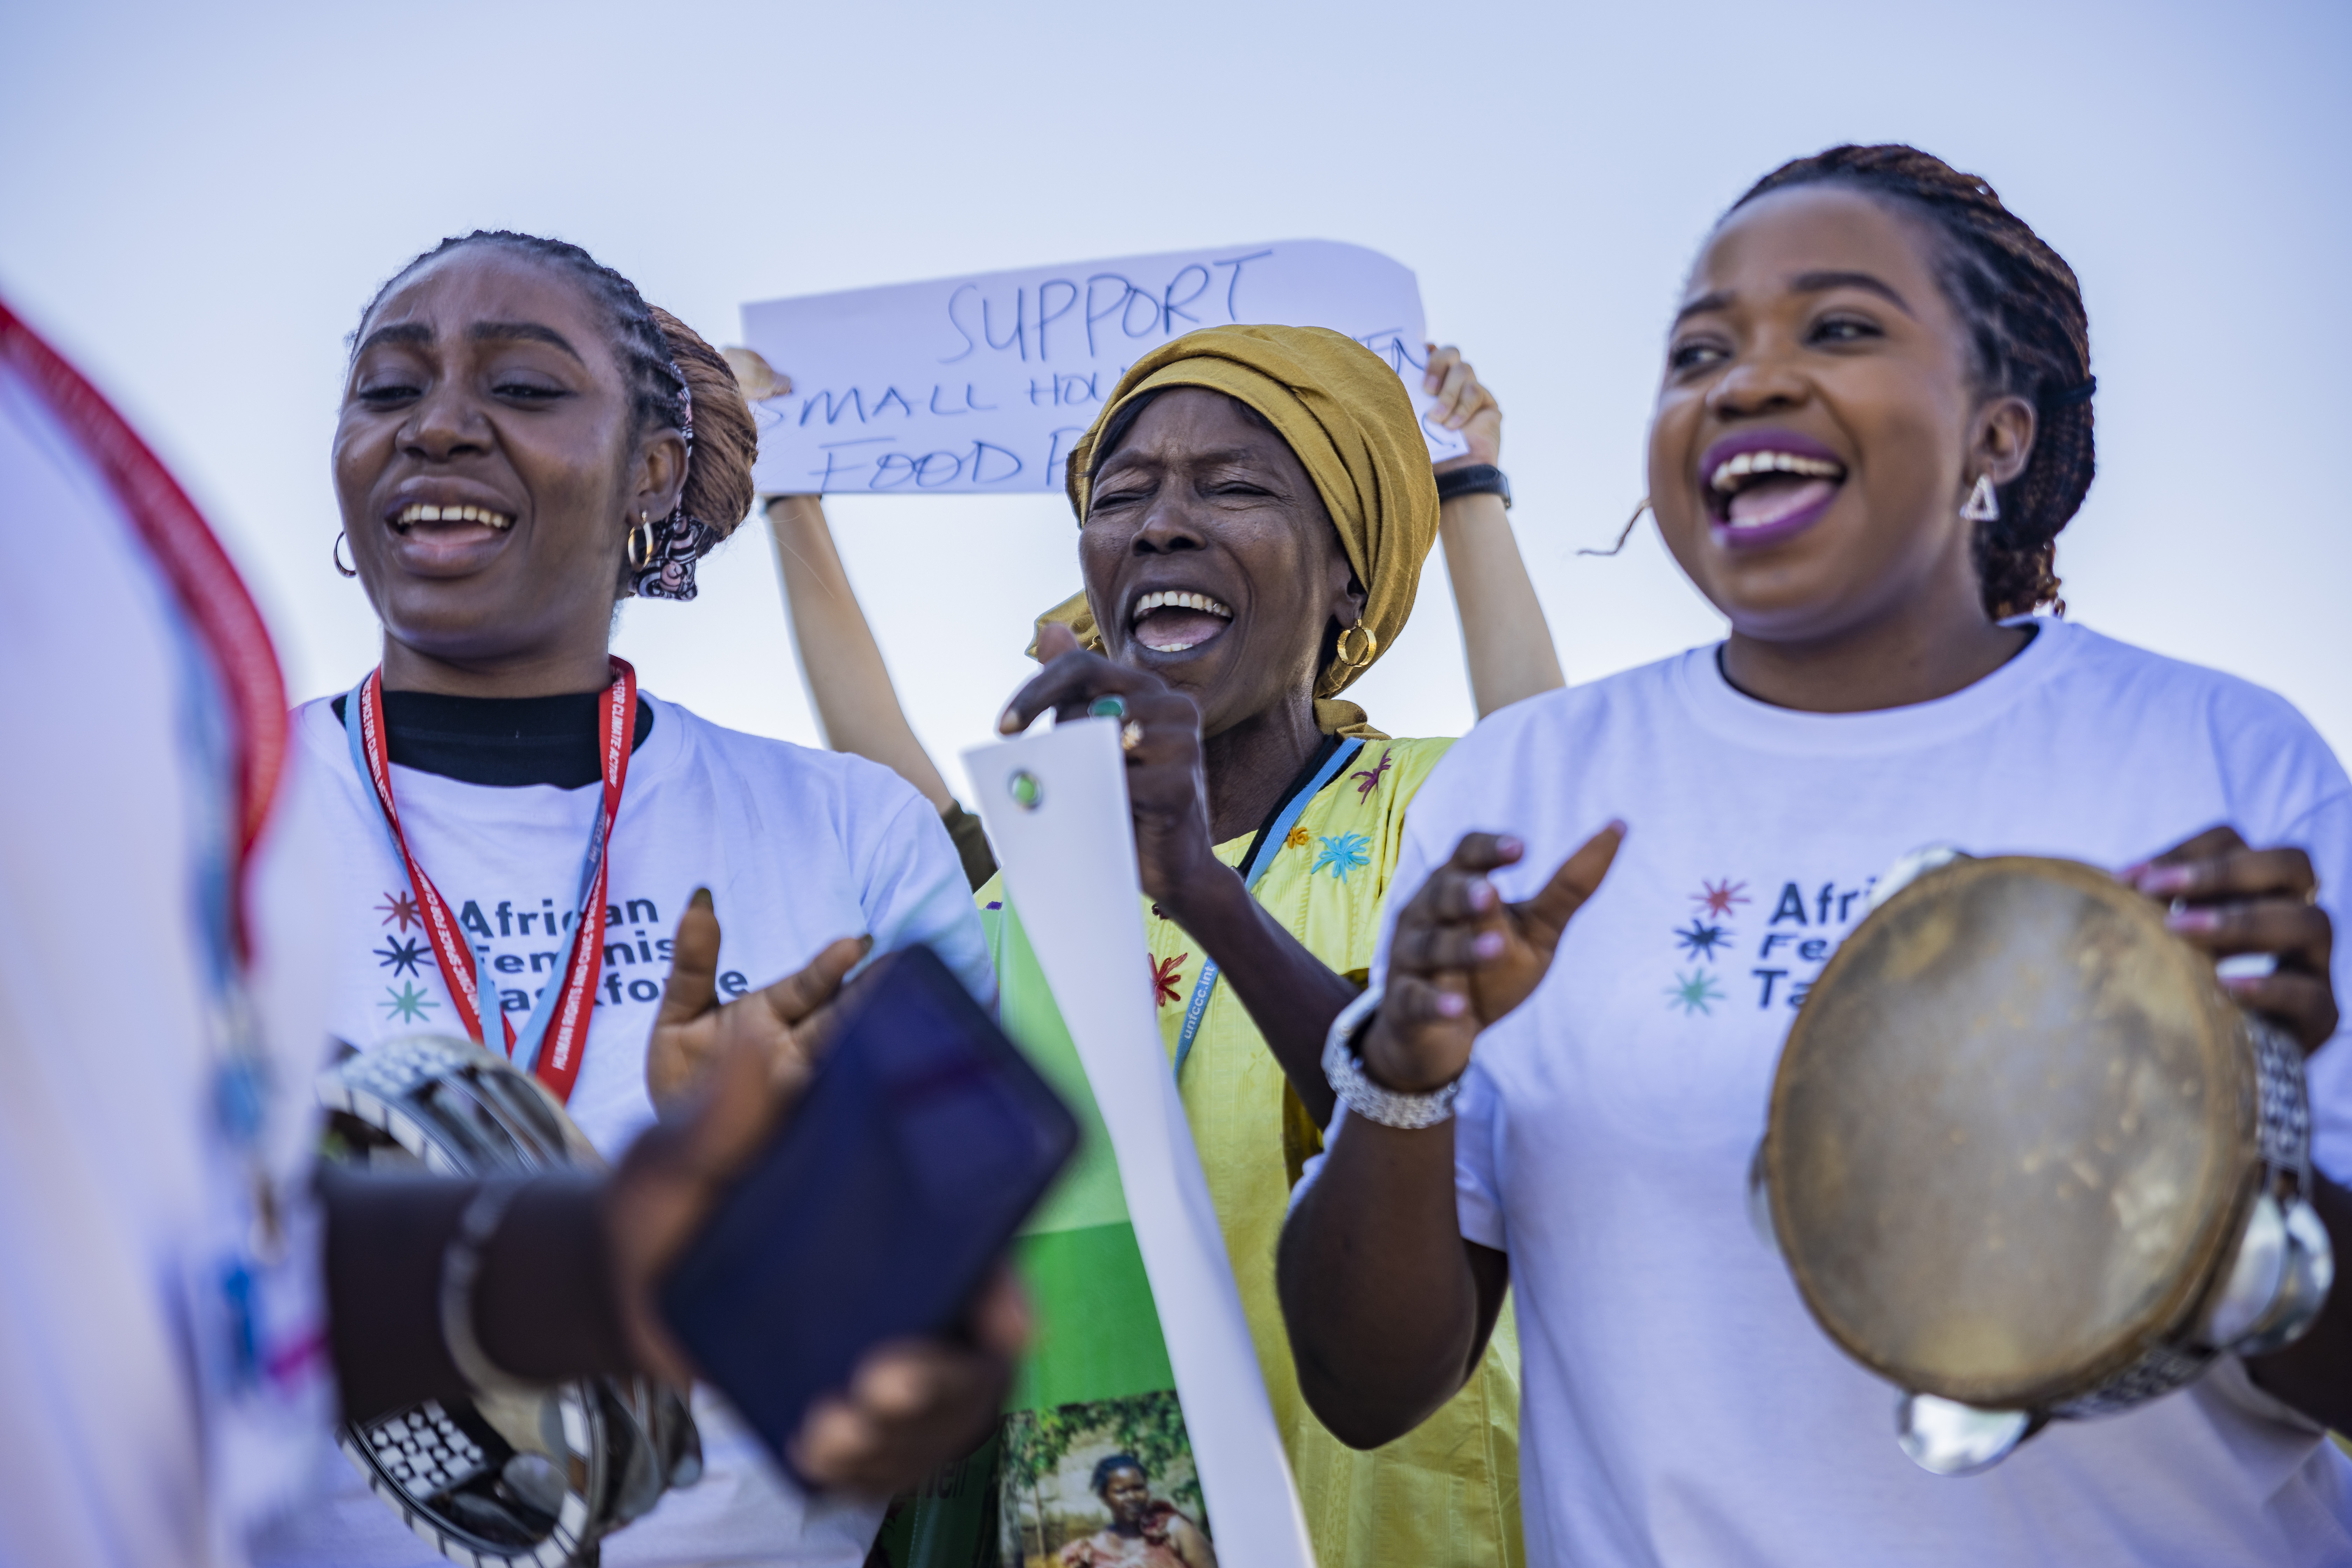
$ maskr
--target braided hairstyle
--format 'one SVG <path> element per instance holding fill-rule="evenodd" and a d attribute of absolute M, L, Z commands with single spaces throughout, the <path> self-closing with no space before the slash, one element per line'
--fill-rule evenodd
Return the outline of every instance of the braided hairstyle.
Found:
<path fill-rule="evenodd" d="M 2028 463 L 2016 478 L 1998 488 L 1999 519 L 1979 526 L 1973 551 L 1987 612 L 1997 620 L 2052 605 L 2063 613 L 2054 565 L 2056 536 L 2080 507 L 2095 470 L 2087 319 L 2077 278 L 2062 258 L 2003 205 L 1989 184 L 1906 144 L 1843 145 L 1789 163 L 1762 178 L 1733 205 L 1733 212 L 1768 193 L 1801 185 L 1826 184 L 1858 190 L 1925 221 L 1939 241 L 1939 277 L 1947 298 L 1968 329 L 1978 384 L 1988 394 L 2022 396 L 2037 410 L 2036 433 Z"/>
<path fill-rule="evenodd" d="M 698 530 L 702 551 L 729 536 L 749 512 L 755 493 L 751 469 L 757 447 L 756 426 L 731 369 L 719 352 L 670 312 L 648 305 L 630 280 L 572 243 L 507 230 L 479 230 L 447 238 L 411 260 L 386 281 L 369 302 L 351 340 L 355 351 L 363 324 L 389 292 L 419 268 L 457 248 L 488 245 L 531 258 L 570 276 L 582 286 L 601 311 L 607 339 L 630 389 L 639 435 L 667 429 L 691 430 L 688 470 L 680 501 L 680 521 Z M 630 593 L 638 573 L 624 568 L 622 592 Z"/>

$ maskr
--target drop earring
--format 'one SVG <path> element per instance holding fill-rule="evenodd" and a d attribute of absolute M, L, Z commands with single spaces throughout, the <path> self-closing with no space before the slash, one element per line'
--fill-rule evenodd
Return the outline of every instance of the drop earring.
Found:
<path fill-rule="evenodd" d="M 654 558 L 655 546 L 648 512 L 641 510 L 639 524 L 629 531 L 625 545 L 627 563 L 632 574 L 641 573 L 650 565 Z"/>
<path fill-rule="evenodd" d="M 1988 475 L 1979 474 L 1967 500 L 1959 510 L 1958 516 L 1963 520 L 1974 522 L 1989 522 L 1998 521 L 2000 515 L 1997 494 Z"/>
<path fill-rule="evenodd" d="M 331 558 L 338 573 L 345 578 L 353 578 L 358 575 L 355 567 L 344 565 L 342 548 L 346 539 L 346 531 L 340 531 L 331 548 Z"/>

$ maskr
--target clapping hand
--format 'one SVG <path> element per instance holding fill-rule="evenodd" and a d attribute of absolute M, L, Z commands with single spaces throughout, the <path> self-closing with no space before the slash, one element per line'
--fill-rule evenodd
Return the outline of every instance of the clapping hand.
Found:
<path fill-rule="evenodd" d="M 1516 838 L 1483 833 L 1465 835 L 1449 860 L 1432 874 L 1401 913 L 1391 941 L 1384 998 L 1362 1048 L 1365 1068 L 1375 1080 L 1396 1090 L 1425 1093 L 1454 1079 L 1466 1068 L 1476 1035 L 1520 1005 L 1545 976 L 1570 920 L 1597 890 L 1622 839 L 1625 825 L 1613 822 L 1571 854 L 1534 897 L 1521 903 L 1506 902 L 1490 880 L 1490 873 L 1519 861 L 1525 847 Z"/>

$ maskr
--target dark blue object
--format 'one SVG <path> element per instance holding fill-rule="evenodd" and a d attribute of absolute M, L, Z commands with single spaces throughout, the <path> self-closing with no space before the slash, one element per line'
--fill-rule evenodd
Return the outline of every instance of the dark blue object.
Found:
<path fill-rule="evenodd" d="M 952 1335 L 988 1271 L 1076 1148 L 1078 1125 L 1045 1081 L 929 949 L 916 946 L 879 958 L 843 993 L 839 1033 L 789 1120 L 727 1195 L 662 1287 L 666 1320 L 707 1380 L 722 1392 L 789 1470 L 785 1447 L 818 1397 L 845 1388 L 858 1359 L 886 1340 Z"/>

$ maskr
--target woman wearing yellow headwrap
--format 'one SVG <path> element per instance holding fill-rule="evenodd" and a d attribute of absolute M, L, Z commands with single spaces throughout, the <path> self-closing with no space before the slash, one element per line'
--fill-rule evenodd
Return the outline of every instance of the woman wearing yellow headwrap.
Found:
<path fill-rule="evenodd" d="M 1517 1341 L 1507 1315 L 1467 1387 L 1415 1432 L 1369 1454 L 1346 1448 L 1304 1406 L 1276 1300 L 1273 1255 L 1291 1187 L 1334 1103 L 1317 1062 L 1328 1024 L 1361 987 L 1408 801 L 1449 742 L 1387 739 L 1340 695 L 1404 628 L 1440 519 L 1439 485 L 1404 387 L 1388 364 L 1351 340 L 1319 329 L 1225 327 L 1190 333 L 1130 368 L 1069 463 L 1086 594 L 1041 620 L 1036 652 L 1046 667 L 1013 698 L 1002 726 L 1015 732 L 1041 714 L 1120 713 L 1160 1019 L 1320 1562 L 1328 1565 L 1518 1563 Z M 983 889 L 1008 1027 L 1019 1037 L 1059 1031 L 1058 1017 L 998 882 Z M 1492 463 L 1499 444 L 1499 412 L 1454 354 L 1444 365 L 1450 422 L 1472 432 L 1471 462 Z M 1528 691 L 1559 684 L 1547 643 Z M 1479 494 L 1480 520 L 1508 533 L 1496 496 Z"/>

